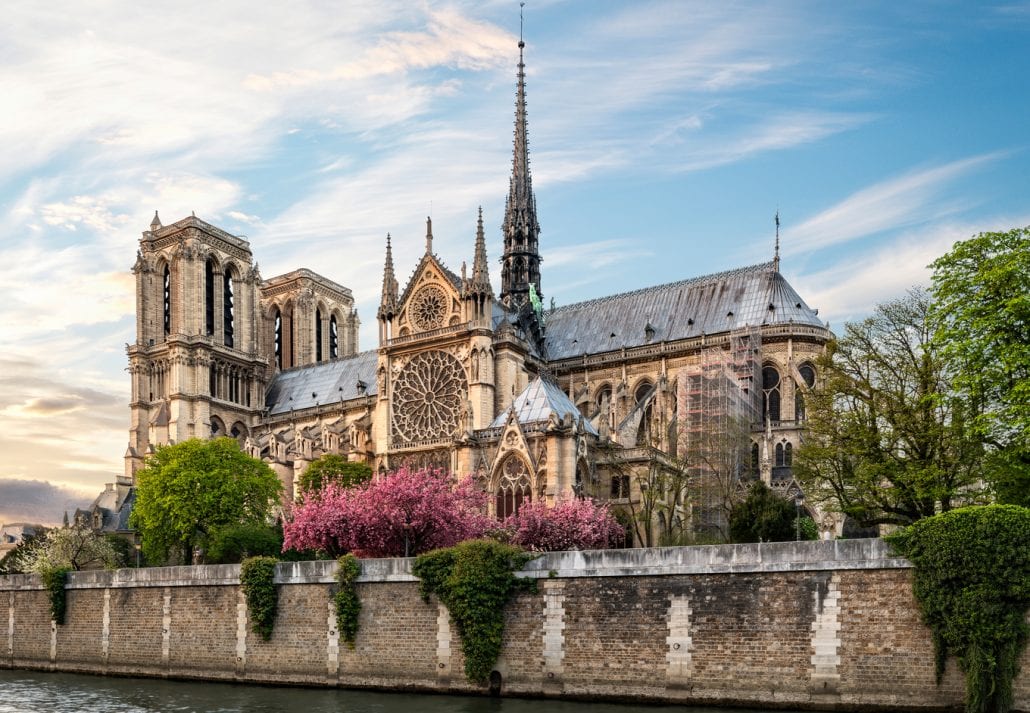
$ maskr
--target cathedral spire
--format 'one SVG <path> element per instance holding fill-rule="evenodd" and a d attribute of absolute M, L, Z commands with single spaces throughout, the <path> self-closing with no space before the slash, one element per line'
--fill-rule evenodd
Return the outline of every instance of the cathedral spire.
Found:
<path fill-rule="evenodd" d="M 775 272 L 779 272 L 780 262 L 780 239 L 779 234 L 780 222 L 778 208 L 775 215 L 775 244 L 773 266 Z"/>
<path fill-rule="evenodd" d="M 524 42 L 521 36 L 521 16 L 520 12 L 519 60 L 518 65 L 512 173 L 502 229 L 504 236 L 504 253 L 502 259 L 502 285 L 500 299 L 510 309 L 516 310 L 530 302 L 531 287 L 538 298 L 542 296 L 540 281 L 540 258 L 538 245 L 539 227 L 536 212 L 535 198 L 532 188 L 529 161 L 525 83 Z"/>
<path fill-rule="evenodd" d="M 392 319 L 397 310 L 398 292 L 398 283 L 395 278 L 392 254 L 391 237 L 388 232 L 387 238 L 381 302 L 378 313 L 379 319 L 386 320 Z"/>

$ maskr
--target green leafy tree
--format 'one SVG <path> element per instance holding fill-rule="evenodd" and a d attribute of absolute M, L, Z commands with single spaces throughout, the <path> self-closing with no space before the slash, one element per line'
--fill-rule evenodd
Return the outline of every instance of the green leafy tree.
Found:
<path fill-rule="evenodd" d="M 797 510 L 796 505 L 770 490 L 763 482 L 757 481 L 752 484 L 746 498 L 732 508 L 729 520 L 729 528 L 731 540 L 738 543 L 751 542 L 790 541 L 798 537 Z"/>
<path fill-rule="evenodd" d="M 246 558 L 261 556 L 278 557 L 282 549 L 283 537 L 281 529 L 278 525 L 269 525 L 263 522 L 247 522 L 238 524 L 232 524 L 213 533 L 209 540 L 205 555 L 205 561 L 215 564 L 231 564 L 240 563 Z"/>
<path fill-rule="evenodd" d="M 264 463 L 242 452 L 236 441 L 229 437 L 205 441 L 193 439 L 169 446 L 161 446 L 136 475 L 137 493 L 130 524 L 141 534 L 144 553 L 151 563 L 168 561 L 174 553 L 184 562 L 190 562 L 195 549 L 207 547 L 214 534 L 230 526 L 266 522 L 278 502 L 282 489 L 274 472 Z"/>
<path fill-rule="evenodd" d="M 830 344 L 818 364 L 822 379 L 806 397 L 806 437 L 796 456 L 794 472 L 809 499 L 854 518 L 863 526 L 882 524 L 905 525 L 959 505 L 974 503 L 982 494 L 982 443 L 974 431 L 968 402 L 955 397 L 950 373 L 931 335 L 930 298 L 926 292 L 915 290 L 903 298 L 878 305 L 872 316 L 860 322 L 846 324 L 842 338 Z"/>
<path fill-rule="evenodd" d="M 349 461 L 343 456 L 336 454 L 325 454 L 319 458 L 311 462 L 300 477 L 298 483 L 298 497 L 302 498 L 309 493 L 316 493 L 322 490 L 325 485 L 331 482 L 345 488 L 361 484 L 370 480 L 372 476 L 372 469 L 367 463 Z"/>
<path fill-rule="evenodd" d="M 987 447 L 988 478 L 993 482 L 999 500 L 1030 507 L 1030 226 L 1003 232 L 987 232 L 955 244 L 952 250 L 933 263 L 933 294 L 935 302 L 931 316 L 941 355 L 954 375 L 954 385 L 976 415 L 973 425 Z"/>

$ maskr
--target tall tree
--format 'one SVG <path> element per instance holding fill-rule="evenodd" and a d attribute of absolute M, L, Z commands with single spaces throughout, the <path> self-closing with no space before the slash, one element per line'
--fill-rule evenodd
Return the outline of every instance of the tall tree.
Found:
<path fill-rule="evenodd" d="M 914 290 L 907 297 L 877 305 L 874 315 L 860 322 L 845 324 L 844 335 L 830 345 L 818 364 L 822 378 L 806 399 L 807 432 L 795 461 L 795 474 L 812 500 L 851 516 L 864 526 L 879 524 L 908 524 L 980 496 L 982 447 L 971 426 L 968 402 L 955 398 L 948 371 L 935 342 L 931 340 L 930 299 L 926 291 Z"/>
<path fill-rule="evenodd" d="M 242 452 L 234 438 L 221 438 L 206 441 L 191 439 L 175 445 L 161 446 L 136 475 L 136 499 L 130 521 L 141 535 L 143 551 L 151 563 L 168 561 L 171 554 L 181 555 L 181 561 L 189 563 L 196 548 L 203 548 L 219 530 L 244 524 L 266 522 L 278 505 L 282 487 L 276 475 L 268 465 Z"/>
<path fill-rule="evenodd" d="M 936 341 L 942 357 L 954 375 L 954 384 L 976 415 L 973 425 L 988 447 L 988 474 L 1001 501 L 1030 506 L 1030 226 L 1003 232 L 987 232 L 955 244 L 952 250 L 934 262 L 932 293 L 935 299 L 932 317 Z"/>

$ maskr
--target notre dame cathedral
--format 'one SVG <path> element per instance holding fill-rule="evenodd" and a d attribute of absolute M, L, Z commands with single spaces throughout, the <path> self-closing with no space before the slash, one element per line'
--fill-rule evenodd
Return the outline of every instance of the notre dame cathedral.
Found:
<path fill-rule="evenodd" d="M 137 335 L 127 351 L 132 384 L 125 487 L 155 446 L 197 437 L 230 436 L 277 471 L 290 497 L 295 479 L 314 458 L 334 452 L 383 472 L 401 466 L 437 466 L 459 474 L 474 474 L 491 496 L 491 510 L 502 518 L 526 501 L 585 496 L 608 500 L 627 510 L 652 512 L 657 527 L 699 530 L 718 524 L 721 492 L 757 477 L 789 496 L 795 488 L 790 465 L 804 422 L 804 394 L 816 381 L 814 361 L 832 334 L 779 272 L 778 248 L 772 261 L 557 307 L 545 307 L 539 224 L 529 168 L 523 42 L 519 42 L 513 166 L 503 222 L 501 285 L 496 293 L 490 279 L 482 211 L 475 226 L 471 266 L 454 273 L 434 252 L 431 220 L 426 223 L 425 251 L 406 286 L 399 285 L 387 235 L 377 345 L 366 352 L 358 349 L 358 319 L 351 290 L 305 268 L 265 280 L 259 273 L 248 242 L 192 216 L 166 226 L 156 216 L 140 241 L 136 263 Z M 668 485 L 677 473 L 694 491 Z M 665 544 L 663 540 L 637 534 L 641 544 Z"/>

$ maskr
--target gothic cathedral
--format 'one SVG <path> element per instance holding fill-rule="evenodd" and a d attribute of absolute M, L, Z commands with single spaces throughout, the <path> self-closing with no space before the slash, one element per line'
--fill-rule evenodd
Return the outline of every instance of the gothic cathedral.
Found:
<path fill-rule="evenodd" d="M 796 488 L 790 466 L 804 421 L 804 394 L 816 381 L 814 361 L 832 334 L 780 274 L 778 254 L 769 262 L 548 309 L 542 302 L 540 231 L 529 165 L 523 47 L 519 41 L 513 168 L 502 226 L 503 244 L 500 292 L 495 293 L 489 276 L 482 210 L 476 225 L 471 266 L 454 273 L 433 251 L 432 223 L 427 218 L 424 254 L 403 290 L 395 277 L 391 240 L 387 235 L 376 349 L 358 351 L 358 319 L 351 290 L 306 269 L 263 280 L 248 243 L 192 215 L 165 227 L 156 216 L 141 240 L 136 262 L 137 336 L 128 351 L 132 388 L 125 486 L 155 446 L 197 437 L 231 436 L 275 469 L 291 498 L 294 482 L 311 460 L 334 452 L 383 472 L 403 466 L 431 466 L 474 476 L 491 495 L 491 512 L 502 518 L 527 501 L 593 496 L 635 513 L 652 507 L 657 529 L 671 533 L 677 526 L 697 532 L 719 525 L 725 492 L 757 477 L 789 496 Z M 688 498 L 661 484 L 683 476 L 693 490 Z M 638 535 L 641 544 L 665 544 L 664 539 Z"/>

